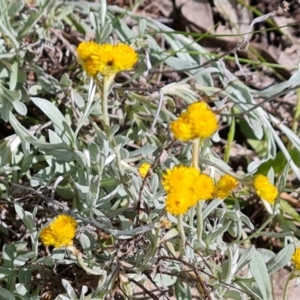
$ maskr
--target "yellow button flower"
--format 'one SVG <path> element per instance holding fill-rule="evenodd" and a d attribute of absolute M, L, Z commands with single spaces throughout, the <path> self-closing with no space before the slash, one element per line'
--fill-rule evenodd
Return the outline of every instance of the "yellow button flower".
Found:
<path fill-rule="evenodd" d="M 167 193 L 166 202 L 166 210 L 172 214 L 177 215 L 185 213 L 188 209 L 196 204 L 198 200 L 206 200 L 212 198 L 214 191 L 214 187 L 213 180 L 209 176 L 205 174 L 201 174 L 200 171 L 193 167 L 181 166 L 177 166 L 172 169 L 167 170 L 163 177 L 162 184 Z"/>
<path fill-rule="evenodd" d="M 191 104 L 188 108 L 187 113 L 188 113 L 190 122 L 192 126 L 192 130 L 194 134 L 195 138 L 208 138 L 212 136 L 218 128 L 218 121 L 216 115 L 211 109 L 205 102 L 199 102 Z"/>
<path fill-rule="evenodd" d="M 215 189 L 214 183 L 211 177 L 205 174 L 200 174 L 194 182 L 193 186 L 193 190 L 196 196 L 197 196 L 197 200 L 208 200 L 212 198 L 214 193 Z"/>
<path fill-rule="evenodd" d="M 298 247 L 295 251 L 292 257 L 292 261 L 294 264 L 296 270 L 300 271 L 300 247 Z"/>
<path fill-rule="evenodd" d="M 234 190 L 238 185 L 238 181 L 233 177 L 227 174 L 226 174 L 221 177 L 216 186 L 216 189 L 214 195 L 216 198 L 223 199 L 229 196 L 232 190 Z"/>
<path fill-rule="evenodd" d="M 92 77 L 96 76 L 99 73 L 105 76 L 113 76 L 119 72 L 128 70 L 132 69 L 138 60 L 138 56 L 134 49 L 128 45 L 120 43 L 116 45 L 106 44 L 98 44 L 91 41 L 80 43 L 77 49 L 77 53 L 79 61 L 82 65 L 87 74 Z"/>
<path fill-rule="evenodd" d="M 151 166 L 149 163 L 143 163 L 138 169 L 138 171 L 141 177 L 144 178 L 145 178 Z"/>
<path fill-rule="evenodd" d="M 186 141 L 197 138 L 207 138 L 211 137 L 218 128 L 218 121 L 215 113 L 211 109 L 205 102 L 198 102 L 192 104 L 188 107 L 187 111 L 181 114 L 178 119 L 171 123 L 170 128 L 176 139 Z"/>
<path fill-rule="evenodd" d="M 166 200 L 166 210 L 170 213 L 174 215 L 178 215 L 183 214 L 191 207 L 195 205 L 197 198 L 195 194 L 190 191 L 192 190 L 183 189 L 179 189 L 179 190 L 168 193 L 165 202 Z"/>
<path fill-rule="evenodd" d="M 192 130 L 192 126 L 189 121 L 187 113 L 183 113 L 179 118 L 171 123 L 170 128 L 176 139 L 182 140 L 183 141 L 187 141 L 193 139 L 194 137 Z"/>
<path fill-rule="evenodd" d="M 190 189 L 193 187 L 193 183 L 197 178 L 200 174 L 200 172 L 196 169 L 192 167 L 182 166 L 177 166 L 172 169 L 168 169 L 164 175 L 163 174 L 163 179 L 162 183 L 164 188 L 167 192 L 170 192 L 175 191 L 179 189 Z"/>
<path fill-rule="evenodd" d="M 278 195 L 278 191 L 276 187 L 270 183 L 269 179 L 265 176 L 260 174 L 254 177 L 254 186 L 258 195 L 263 199 L 267 201 L 273 205 Z"/>
<path fill-rule="evenodd" d="M 72 239 L 75 237 L 76 231 L 76 224 L 77 226 L 76 220 L 72 216 L 66 215 L 60 215 L 55 217 L 53 221 L 47 226 L 42 229 L 40 234 L 40 238 L 43 244 L 47 246 L 53 246 L 56 248 L 71 246 L 73 243 Z"/>
<path fill-rule="evenodd" d="M 98 71 L 94 62 L 93 57 L 97 54 L 99 45 L 93 41 L 87 41 L 79 44 L 77 48 L 77 55 L 79 62 L 83 67 L 87 74 L 92 77 L 96 75 Z"/>

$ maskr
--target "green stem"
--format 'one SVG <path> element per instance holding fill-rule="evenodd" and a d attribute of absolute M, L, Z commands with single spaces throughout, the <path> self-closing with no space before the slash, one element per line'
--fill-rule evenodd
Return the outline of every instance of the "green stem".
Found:
<path fill-rule="evenodd" d="M 183 225 L 183 215 L 181 214 L 177 216 L 177 220 L 178 222 L 177 226 L 180 237 L 179 251 L 180 257 L 181 257 L 184 252 L 185 247 L 186 239 L 185 233 Z"/>
<path fill-rule="evenodd" d="M 203 227 L 203 222 L 202 205 L 202 201 L 200 200 L 199 199 L 196 206 L 197 222 L 197 238 L 200 244 L 204 246 L 205 244 L 202 239 Z M 193 140 L 192 157 L 192 161 L 193 167 L 199 170 L 199 156 L 200 146 L 201 140 L 198 138 Z"/>
<path fill-rule="evenodd" d="M 283 300 L 288 300 L 288 289 L 290 280 L 293 278 L 295 271 L 294 269 L 289 275 L 287 279 L 284 287 L 283 296 Z"/>
<path fill-rule="evenodd" d="M 194 206 L 190 208 L 189 211 L 189 225 L 192 229 L 194 225 L 194 218 L 195 208 Z"/>
<path fill-rule="evenodd" d="M 108 128 L 105 128 L 105 132 L 109 129 L 109 125 L 108 106 L 108 99 L 109 91 L 111 87 L 114 77 L 115 76 L 105 76 L 103 77 L 102 88 L 102 99 L 101 103 L 102 107 L 102 118 L 104 125 L 104 126 Z M 99 88 L 99 83 L 97 80 L 97 85 Z"/>
<path fill-rule="evenodd" d="M 200 199 L 197 203 L 196 211 L 197 215 L 197 238 L 200 244 L 204 246 L 205 244 L 203 240 L 202 239 L 203 227 L 203 223 L 202 206 L 202 202 Z"/>
<path fill-rule="evenodd" d="M 270 215 L 266 221 L 251 235 L 246 238 L 246 239 L 239 241 L 234 241 L 234 243 L 238 243 L 241 244 L 246 242 L 257 236 L 258 236 L 258 235 L 269 223 L 274 217 L 276 215 L 272 214 L 274 215 Z"/>
<path fill-rule="evenodd" d="M 119 149 L 113 136 L 110 129 L 108 110 L 108 99 L 109 91 L 113 82 L 114 76 L 104 76 L 102 83 L 95 79 L 98 90 L 100 90 L 102 94 L 102 99 L 101 103 L 102 109 L 102 122 L 104 131 L 108 138 L 110 144 L 113 149 L 116 156 L 116 162 L 118 170 L 120 174 L 121 180 L 128 194 L 128 196 L 134 199 L 138 197 L 136 194 L 134 197 L 134 194 L 130 188 L 130 180 L 127 176 L 121 162 L 121 155 Z"/>
<path fill-rule="evenodd" d="M 193 140 L 192 155 L 192 163 L 193 167 L 197 169 L 198 171 L 199 169 L 199 155 L 200 139 L 198 138 Z"/>

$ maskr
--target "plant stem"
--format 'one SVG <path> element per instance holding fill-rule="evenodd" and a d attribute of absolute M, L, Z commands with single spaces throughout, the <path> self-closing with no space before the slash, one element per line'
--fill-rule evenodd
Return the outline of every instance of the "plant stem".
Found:
<path fill-rule="evenodd" d="M 203 227 L 203 222 L 202 205 L 202 201 L 200 200 L 199 199 L 196 206 L 197 222 L 197 238 L 199 242 L 201 245 L 205 245 L 205 244 L 202 239 Z M 193 140 L 192 157 L 192 161 L 193 167 L 199 170 L 199 165 L 198 161 L 200 146 L 200 139 L 198 138 Z"/>
<path fill-rule="evenodd" d="M 113 136 L 110 129 L 108 110 L 108 99 L 109 91 L 113 82 L 114 76 L 104 76 L 101 84 L 97 79 L 95 80 L 98 90 L 100 90 L 102 94 L 102 99 L 101 103 L 102 111 L 102 122 L 104 131 L 108 138 L 110 144 L 113 149 L 116 156 L 116 162 L 118 170 L 120 174 L 121 180 L 128 195 L 130 197 L 133 199 L 137 199 L 138 196 L 134 194 L 130 188 L 130 179 L 126 175 L 124 168 L 122 166 L 121 159 L 121 155 L 119 149 Z"/>
<path fill-rule="evenodd" d="M 283 296 L 283 300 L 288 300 L 288 289 L 290 280 L 293 278 L 295 271 L 294 269 L 289 275 L 286 281 L 284 288 Z"/>
<path fill-rule="evenodd" d="M 105 127 L 108 127 L 108 128 L 105 128 L 105 133 L 108 129 L 109 127 L 108 105 L 108 96 L 110 88 L 114 78 L 114 76 L 105 76 L 103 77 L 102 88 L 102 99 L 101 103 L 102 107 L 102 119 Z M 99 88 L 99 84 L 97 81 L 97 85 Z"/>
<path fill-rule="evenodd" d="M 192 163 L 193 167 L 197 169 L 198 171 L 199 169 L 199 165 L 198 161 L 199 153 L 200 139 L 198 138 L 193 140 L 192 155 Z"/>
<path fill-rule="evenodd" d="M 197 238 L 199 242 L 201 245 L 205 245 L 204 241 L 202 239 L 203 227 L 203 223 L 202 206 L 202 202 L 200 199 L 197 203 L 196 211 L 197 215 Z"/>
<path fill-rule="evenodd" d="M 247 241 L 252 239 L 253 238 L 254 238 L 259 235 L 259 234 L 269 223 L 274 217 L 276 215 L 272 214 L 274 215 L 270 215 L 266 221 L 252 234 L 245 239 L 244 239 L 240 241 L 234 241 L 234 243 L 238 243 L 241 244 Z"/>
<path fill-rule="evenodd" d="M 183 215 L 181 214 L 177 216 L 178 223 L 177 226 L 180 236 L 179 252 L 180 258 L 184 252 L 185 245 L 186 241 L 185 230 L 184 232 L 183 221 Z"/>

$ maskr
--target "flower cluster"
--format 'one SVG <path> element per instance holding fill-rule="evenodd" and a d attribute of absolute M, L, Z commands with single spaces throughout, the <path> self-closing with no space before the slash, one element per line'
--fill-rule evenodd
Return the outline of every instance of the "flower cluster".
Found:
<path fill-rule="evenodd" d="M 188 209 L 196 204 L 198 200 L 206 200 L 212 198 L 215 189 L 212 178 L 205 174 L 200 173 L 200 171 L 193 167 L 181 166 L 177 166 L 172 169 L 168 169 L 163 176 L 162 184 L 167 193 L 166 202 L 166 210 L 172 214 L 177 215 L 184 214 Z"/>
<path fill-rule="evenodd" d="M 254 184 L 254 187 L 258 195 L 263 199 L 267 201 L 273 205 L 278 195 L 278 191 L 276 187 L 270 183 L 269 179 L 265 176 L 260 174 L 260 175 L 255 176 L 253 184 Z"/>
<path fill-rule="evenodd" d="M 186 141 L 197 138 L 207 138 L 211 137 L 218 128 L 218 121 L 215 113 L 211 109 L 205 102 L 197 102 L 192 104 L 188 107 L 187 111 L 181 114 L 178 119 L 172 122 L 170 128 L 176 139 Z"/>
<path fill-rule="evenodd" d="M 53 246 L 56 248 L 71 246 L 73 242 L 71 240 L 75 237 L 76 229 L 76 225 L 77 225 L 76 221 L 72 216 L 66 215 L 59 215 L 47 226 L 42 229 L 40 234 L 40 238 L 43 244 L 47 246 Z"/>
<path fill-rule="evenodd" d="M 151 165 L 147 163 L 143 163 L 138 169 L 138 171 L 141 177 L 144 178 L 145 178 L 148 173 L 149 169 L 150 169 Z"/>
<path fill-rule="evenodd" d="M 132 69 L 138 60 L 138 56 L 134 49 L 129 46 L 125 44 L 120 43 L 116 45 L 106 44 L 98 44 L 92 41 L 87 41 L 79 44 L 77 48 L 77 53 L 79 61 L 82 65 L 87 74 L 92 77 L 96 76 L 99 73 L 105 76 L 113 76 L 119 72 L 128 70 Z"/>
<path fill-rule="evenodd" d="M 233 177 L 227 174 L 224 174 L 217 183 L 216 186 L 214 197 L 221 199 L 223 199 L 229 196 L 232 190 L 234 190 L 238 185 L 238 181 Z"/>
<path fill-rule="evenodd" d="M 294 264 L 296 270 L 300 271 L 300 247 L 298 247 L 295 251 L 292 257 L 292 261 Z"/>

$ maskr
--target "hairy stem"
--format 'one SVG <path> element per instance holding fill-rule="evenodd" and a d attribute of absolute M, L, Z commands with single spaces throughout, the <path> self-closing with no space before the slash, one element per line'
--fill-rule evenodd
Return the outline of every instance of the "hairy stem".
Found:
<path fill-rule="evenodd" d="M 108 97 L 111 86 L 113 82 L 114 76 L 104 76 L 102 83 L 95 79 L 98 90 L 102 93 L 101 108 L 102 106 L 102 122 L 104 130 L 108 138 L 110 144 L 113 149 L 116 156 L 116 163 L 120 174 L 121 180 L 127 192 L 129 197 L 133 199 L 137 199 L 137 195 L 135 195 L 130 188 L 130 181 L 126 174 L 121 162 L 121 155 L 119 149 L 113 136 L 111 132 L 110 127 L 108 111 Z"/>
<path fill-rule="evenodd" d="M 179 233 L 180 237 L 179 252 L 179 253 L 181 257 L 184 252 L 185 245 L 186 241 L 186 238 L 184 229 L 183 224 L 183 215 L 181 214 L 177 216 L 178 223 L 177 226 Z"/>

